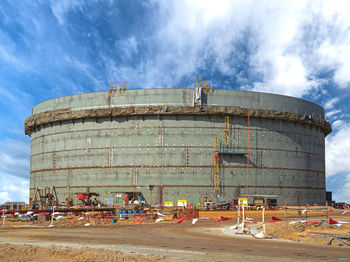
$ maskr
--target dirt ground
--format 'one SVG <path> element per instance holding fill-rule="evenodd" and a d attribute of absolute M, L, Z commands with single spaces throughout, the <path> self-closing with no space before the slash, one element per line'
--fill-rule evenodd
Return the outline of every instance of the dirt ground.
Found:
<path fill-rule="evenodd" d="M 321 235 L 323 234 L 327 234 L 350 235 L 350 224 L 343 225 L 339 227 L 335 225 L 329 225 L 325 223 L 321 223 L 320 225 L 314 225 L 307 223 L 298 223 L 290 225 L 285 226 L 285 222 L 280 222 L 271 223 L 267 224 L 266 230 L 268 234 L 275 237 L 279 239 L 285 239 L 289 240 L 302 242 L 307 243 L 311 243 L 321 245 L 327 245 L 331 237 L 327 235 Z M 339 241 L 335 240 L 332 244 L 334 246 L 343 246 L 344 244 Z"/>
<path fill-rule="evenodd" d="M 53 222 L 54 226 L 50 227 L 51 221 L 46 220 L 41 216 L 35 224 L 31 222 L 19 222 L 9 217 L 6 221 L 5 227 L 0 227 L 0 261 L 170 261 L 232 261 L 233 255 L 237 261 L 255 260 L 260 261 L 295 261 L 350 260 L 350 249 L 340 242 L 334 239 L 332 246 L 326 246 L 331 237 L 319 233 L 332 234 L 350 235 L 350 224 L 330 225 L 322 221 L 326 220 L 325 214 L 310 211 L 307 223 L 303 221 L 297 223 L 299 219 L 303 220 L 304 216 L 296 211 L 291 210 L 287 212 L 289 219 L 285 223 L 285 210 L 265 211 L 266 235 L 274 239 L 262 240 L 257 240 L 250 236 L 242 235 L 228 235 L 223 233 L 223 229 L 228 228 L 237 223 L 237 211 L 200 211 L 200 219 L 193 225 L 191 220 L 186 220 L 180 224 L 174 222 L 170 214 L 163 218 L 158 224 L 150 217 L 142 219 L 138 217 L 113 223 L 114 217 L 102 218 L 98 216 L 66 216 Z M 246 211 L 247 228 L 253 227 L 262 231 L 262 211 Z M 343 210 L 335 210 L 327 214 L 337 221 L 350 222 L 350 212 L 343 214 Z M 218 217 L 230 218 L 226 221 L 214 222 Z M 272 222 L 274 216 L 283 221 Z M 324 215 L 318 217 L 314 215 Z"/>
<path fill-rule="evenodd" d="M 135 255 L 125 254 L 121 252 L 112 250 L 91 248 L 84 247 L 79 249 L 65 248 L 54 246 L 48 247 L 44 247 L 29 245 L 24 245 L 2 244 L 0 247 L 0 261 L 14 261 L 18 262 L 37 261 L 55 262 L 59 261 L 66 262 L 71 261 L 78 262 L 82 261 L 87 262 L 89 261 L 94 262 L 103 262 L 107 261 L 120 262 L 142 262 L 140 261 L 148 262 L 159 261 L 168 262 L 175 261 L 163 257 L 151 255 L 146 256 L 137 254 Z"/>
<path fill-rule="evenodd" d="M 337 224 L 330 225 L 326 222 L 325 212 L 310 211 L 308 214 L 315 217 L 308 218 L 308 222 L 303 221 L 301 222 L 297 222 L 299 219 L 299 215 L 297 211 L 292 210 L 287 212 L 287 216 L 294 217 L 298 217 L 293 219 L 287 220 L 287 224 L 285 221 L 285 210 L 275 210 L 271 211 L 265 211 L 266 235 L 274 238 L 294 241 L 322 245 L 326 245 L 331 237 L 324 234 L 350 235 L 350 211 L 344 214 L 344 210 L 335 210 L 327 214 L 336 221 L 349 222 L 348 224 L 335 225 Z M 255 227 L 262 230 L 262 212 L 260 211 L 246 211 L 246 217 L 249 219 L 246 227 Z M 207 217 L 213 219 L 217 218 L 221 216 L 231 218 L 237 223 L 237 212 L 227 211 L 203 211 L 199 213 L 201 217 Z M 273 216 L 279 218 L 284 221 L 276 222 L 270 222 Z M 343 246 L 343 244 L 336 240 L 331 244 L 334 246 Z M 305 216 L 301 215 L 300 220 L 305 220 Z M 318 217 L 318 215 L 324 215 Z"/>

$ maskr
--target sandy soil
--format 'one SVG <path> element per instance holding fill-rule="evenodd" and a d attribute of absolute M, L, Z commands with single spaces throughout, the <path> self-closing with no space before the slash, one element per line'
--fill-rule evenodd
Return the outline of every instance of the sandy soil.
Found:
<path fill-rule="evenodd" d="M 2 244 L 0 247 L 0 261 L 14 261 L 18 262 L 39 261 L 55 262 L 60 261 L 89 262 L 87 261 L 96 262 L 114 261 L 117 262 L 135 262 L 146 261 L 144 262 L 160 261 L 169 262 L 173 260 L 158 256 L 150 255 L 147 256 L 135 254 L 136 255 L 127 254 L 117 251 L 105 249 L 100 249 L 83 247 L 79 249 L 75 248 L 64 248 L 55 246 L 45 247 L 29 245 L 24 245 Z"/>
<path fill-rule="evenodd" d="M 266 229 L 269 235 L 273 236 L 279 239 L 286 239 L 294 241 L 298 241 L 307 243 L 311 243 L 321 245 L 327 245 L 331 237 L 327 235 L 321 235 L 323 234 L 327 234 L 350 235 L 350 224 L 343 225 L 339 227 L 335 225 L 329 225 L 326 223 L 322 223 L 319 225 L 313 225 L 309 223 L 298 223 L 291 225 L 288 224 L 286 228 L 285 222 L 280 222 L 271 223 L 267 224 Z M 332 244 L 334 246 L 343 246 L 342 242 L 334 240 Z"/>

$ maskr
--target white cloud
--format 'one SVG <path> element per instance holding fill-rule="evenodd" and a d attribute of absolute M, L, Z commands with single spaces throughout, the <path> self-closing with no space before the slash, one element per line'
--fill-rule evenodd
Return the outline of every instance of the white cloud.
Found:
<path fill-rule="evenodd" d="M 82 5 L 83 7 L 85 1 L 77 0 L 61 0 L 59 1 L 51 1 L 51 8 L 54 15 L 58 21 L 60 25 L 63 25 L 65 21 L 65 14 L 71 10 L 82 8 Z"/>
<path fill-rule="evenodd" d="M 133 55 L 137 53 L 138 49 L 138 44 L 136 39 L 135 36 L 133 36 L 123 40 L 119 40 L 115 42 L 115 47 L 120 50 L 122 58 L 123 56 L 124 58 L 125 59 L 131 59 Z"/>
<path fill-rule="evenodd" d="M 318 89 L 323 82 L 317 75 L 325 71 L 334 70 L 333 80 L 341 87 L 345 87 L 348 83 L 350 78 L 348 73 L 350 65 L 349 43 L 350 23 L 347 11 L 348 2 L 342 1 L 332 2 L 332 8 L 327 1 L 309 1 L 285 1 L 273 4 L 267 9 L 262 8 L 257 17 L 266 17 L 266 20 L 260 22 L 261 33 L 258 33 L 259 41 L 256 54 L 251 58 L 255 66 L 255 70 L 262 73 L 264 81 L 255 85 L 254 90 L 266 91 L 290 95 L 299 97 L 309 94 Z M 272 17 L 270 14 L 272 8 Z"/>
<path fill-rule="evenodd" d="M 14 176 L 7 176 L 5 177 L 1 177 L 0 182 L 0 205 L 7 201 L 23 201 L 27 203 L 28 203 L 29 197 L 29 184 L 28 179 L 16 177 Z"/>
<path fill-rule="evenodd" d="M 76 88 L 73 89 L 75 93 L 81 93 L 84 91 L 84 87 L 86 87 L 86 85 L 92 86 L 94 90 L 99 90 L 104 87 L 105 87 L 105 84 L 100 80 L 100 76 L 93 74 L 94 69 L 92 65 L 77 60 L 73 58 L 71 58 L 66 55 L 63 58 L 66 63 L 66 67 L 72 67 L 74 71 L 79 72 L 79 75 L 83 75 L 86 79 L 87 80 L 83 79 L 81 81 L 82 84 L 80 86 L 72 85 Z M 66 80 L 62 79 L 63 82 L 68 80 Z"/>
<path fill-rule="evenodd" d="M 318 30 L 317 38 L 312 41 L 320 43 L 315 49 L 314 58 L 314 67 L 323 68 L 327 70 L 334 70 L 334 75 L 333 80 L 342 88 L 349 87 L 350 77 L 348 73 L 350 69 L 350 18 L 349 14 L 350 6 L 350 2 L 345 0 L 339 1 L 323 1 L 319 3 L 315 2 L 311 5 L 314 16 L 317 16 L 319 25 L 316 29 Z"/>
<path fill-rule="evenodd" d="M 341 181 L 341 185 L 342 185 L 339 189 L 334 192 L 333 197 L 337 202 L 345 202 L 349 203 L 350 201 L 350 174 L 347 174 L 343 180 Z"/>
<path fill-rule="evenodd" d="M 0 90 L 1 98 L 5 101 L 10 101 L 14 108 L 18 109 L 18 107 L 22 106 L 23 108 L 26 107 L 31 106 L 33 103 L 33 99 L 32 95 L 23 90 L 19 90 L 19 88 L 13 88 L 14 84 L 8 84 L 10 85 L 6 87 L 0 85 Z"/>
<path fill-rule="evenodd" d="M 6 201 L 23 201 L 28 202 L 29 196 L 29 186 L 30 160 L 30 147 L 28 143 L 19 140 L 11 139 L 7 138 L 0 141 L 0 204 Z"/>
<path fill-rule="evenodd" d="M 336 106 L 340 101 L 340 97 L 334 97 L 325 102 L 324 105 L 326 119 L 329 121 L 329 120 L 333 121 L 345 116 L 343 110 Z"/>
<path fill-rule="evenodd" d="M 327 101 L 324 105 L 324 109 L 327 110 L 333 109 L 335 105 L 336 104 L 338 103 L 340 99 L 339 97 L 334 97 L 336 98 L 333 98 Z"/>
<path fill-rule="evenodd" d="M 337 173 L 341 173 L 348 172 L 350 169 L 350 123 L 343 121 L 339 120 L 334 122 L 332 126 L 333 130 L 331 134 L 326 137 L 326 173 L 328 177 L 337 175 Z"/>
<path fill-rule="evenodd" d="M 331 119 L 341 113 L 343 112 L 339 109 L 337 109 L 335 110 L 327 111 L 326 114 L 326 118 L 330 118 Z"/>
<path fill-rule="evenodd" d="M 28 143 L 18 140 L 7 138 L 0 141 L 0 176 L 4 178 L 9 176 L 27 178 L 28 180 L 30 169 L 30 146 Z"/>
<path fill-rule="evenodd" d="M 10 195 L 8 191 L 2 191 L 0 188 L 0 204 L 2 204 L 7 201 L 12 201 Z"/>
<path fill-rule="evenodd" d="M 228 76 L 236 74 L 236 69 L 241 62 L 249 63 L 248 71 L 261 75 L 262 79 L 251 86 L 254 90 L 265 91 L 297 96 L 301 96 L 318 87 L 319 83 L 309 77 L 310 73 L 299 53 L 299 49 L 295 42 L 300 36 L 302 32 L 302 24 L 306 17 L 304 13 L 306 6 L 304 2 L 274 2 L 238 1 L 186 1 L 172 5 L 163 1 L 160 8 L 168 16 L 164 19 L 168 22 L 158 31 L 157 40 L 163 39 L 162 44 L 167 46 L 174 54 L 174 61 L 179 61 L 183 64 L 193 65 L 188 67 L 189 71 L 181 71 L 182 66 L 173 64 L 177 72 L 176 77 L 180 77 L 192 74 L 204 66 L 217 70 L 223 74 Z M 240 53 L 245 51 L 241 50 L 239 45 L 242 41 L 249 48 L 250 55 L 243 62 Z M 210 58 L 214 59 L 212 64 L 204 64 Z M 169 18 L 169 13 L 163 10 L 172 10 Z"/>
<path fill-rule="evenodd" d="M 0 87 L 0 92 L 1 96 L 7 100 L 9 99 L 9 100 L 13 101 L 17 101 L 17 99 L 14 93 L 1 86 Z"/>
<path fill-rule="evenodd" d="M 349 44 L 341 44 L 337 43 L 333 44 L 329 42 L 322 44 L 318 50 L 321 61 L 321 65 L 327 68 L 334 70 L 334 76 L 333 80 L 342 88 L 350 87 L 350 73 L 349 75 L 350 67 L 350 37 L 345 41 Z"/>
<path fill-rule="evenodd" d="M 23 63 L 23 62 L 19 57 L 17 53 L 16 54 L 17 48 L 16 43 L 11 40 L 8 36 L 6 32 L 3 32 L 0 27 L 0 64 L 5 61 L 7 65 L 10 65 L 18 70 L 22 72 L 28 70 L 32 70 L 32 68 L 27 63 Z"/>
<path fill-rule="evenodd" d="M 180 79 L 174 76 L 175 72 L 170 72 L 165 74 L 159 66 L 155 66 L 161 64 L 156 57 L 156 61 L 151 60 L 142 62 L 135 67 L 131 67 L 123 65 L 119 65 L 111 58 L 101 54 L 101 59 L 103 60 L 107 70 L 107 78 L 118 81 L 128 81 L 128 88 L 169 88 Z"/>
<path fill-rule="evenodd" d="M 346 87 L 350 79 L 350 54 L 348 46 L 350 45 L 350 22 L 346 9 L 348 5 L 346 1 L 338 1 L 331 5 L 325 1 L 313 2 L 315 1 L 231 1 L 199 0 L 197 1 L 158 1 L 160 11 L 156 20 L 159 26 L 153 34 L 149 35 L 146 44 L 153 51 L 152 55 L 143 57 L 138 64 L 130 66 L 109 61 L 101 56 L 108 71 L 123 79 L 138 78 L 142 87 L 174 87 L 184 78 L 194 78 L 202 70 L 210 74 L 218 72 L 225 76 L 232 77 L 242 80 L 242 89 L 277 93 L 299 97 L 319 91 L 325 82 L 320 75 L 327 70 L 334 71 L 333 80 L 341 87 Z M 115 43 L 127 59 L 142 49 L 138 48 L 137 40 L 132 37 Z M 239 72 L 243 64 L 243 72 Z M 236 88 L 238 86 L 225 86 Z"/>
<path fill-rule="evenodd" d="M 2 109 L 0 113 L 0 125 L 2 128 L 2 132 L 9 132 L 12 137 L 23 137 L 23 122 L 25 118 L 29 116 L 31 112 L 31 108 L 33 104 L 33 96 L 26 92 L 29 90 L 21 90 L 15 86 L 15 83 L 6 83 L 6 79 L 3 87 L 0 83 L 0 102 L 2 106 Z M 6 148 L 2 143 L 6 143 L 1 136 L 0 138 L 0 155 Z"/>
<path fill-rule="evenodd" d="M 272 60 L 271 72 L 265 74 L 265 82 L 261 83 L 255 83 L 253 90 L 258 91 L 276 93 L 293 96 L 300 97 L 306 94 L 311 90 L 319 86 L 319 82 L 309 79 L 311 80 L 307 80 L 308 74 L 306 70 L 300 57 L 294 56 L 279 56 L 281 57 L 276 57 Z"/>
<path fill-rule="evenodd" d="M 52 12 L 61 26 L 65 25 L 65 20 L 67 13 L 73 10 L 79 10 L 82 12 L 90 13 L 95 11 L 95 7 L 94 5 L 99 2 L 100 2 L 105 5 L 108 4 L 110 7 L 113 3 L 113 0 L 92 0 L 88 1 L 80 0 L 61 0 L 59 1 L 51 0 L 51 8 Z"/>

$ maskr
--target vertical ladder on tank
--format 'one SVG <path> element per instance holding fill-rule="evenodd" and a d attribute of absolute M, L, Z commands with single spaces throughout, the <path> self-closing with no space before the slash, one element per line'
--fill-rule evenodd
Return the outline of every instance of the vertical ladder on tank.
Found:
<path fill-rule="evenodd" d="M 219 163 L 218 152 L 220 151 L 220 147 L 219 136 L 215 136 L 214 143 L 214 158 L 213 177 L 213 185 L 215 193 L 218 194 L 220 193 L 220 172 Z"/>
<path fill-rule="evenodd" d="M 230 116 L 225 116 L 224 136 L 224 142 L 223 148 L 224 146 L 224 151 L 231 151 L 230 140 Z M 224 179 L 223 174 L 224 173 L 220 174 L 222 176 L 221 181 L 222 186 L 223 186 Z M 221 188 L 224 189 L 224 188 L 225 187 Z"/>
<path fill-rule="evenodd" d="M 215 136 L 214 141 L 214 156 L 213 177 L 213 185 L 216 196 L 220 194 L 223 188 L 223 174 L 221 174 L 220 163 L 219 155 L 224 152 L 225 154 L 225 151 L 229 151 L 231 150 L 230 141 L 230 118 L 229 116 L 225 116 L 224 136 L 224 140 L 222 144 L 220 141 L 219 136 Z"/>

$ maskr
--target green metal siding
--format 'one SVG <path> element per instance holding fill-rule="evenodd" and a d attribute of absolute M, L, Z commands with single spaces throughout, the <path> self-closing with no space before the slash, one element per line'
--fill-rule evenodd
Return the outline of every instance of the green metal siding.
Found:
<path fill-rule="evenodd" d="M 159 191 L 163 191 L 162 201 L 175 201 L 183 197 L 191 202 L 197 202 L 205 195 L 222 200 L 237 198 L 239 194 L 245 194 L 247 155 L 224 155 L 220 157 L 221 183 L 221 192 L 219 196 L 214 195 L 213 185 L 214 137 L 224 138 L 224 115 L 141 115 L 79 120 L 48 124 L 37 128 L 31 135 L 31 179 L 30 186 L 32 195 L 35 187 L 55 185 L 61 200 L 73 193 L 90 190 L 101 194 L 101 199 L 109 197 L 113 191 L 141 191 L 149 202 L 151 198 L 156 202 L 160 200 Z M 301 204 L 306 202 L 323 204 L 325 200 L 325 151 L 324 134 L 317 128 L 310 125 L 279 120 L 251 118 L 250 125 L 250 143 L 251 153 L 249 194 L 280 195 L 279 204 Z M 108 92 L 91 93 L 58 98 L 42 102 L 33 108 L 33 114 L 58 109 L 70 108 L 74 110 L 89 108 L 95 108 L 155 105 L 192 105 L 193 89 L 152 89 L 150 90 L 128 90 L 122 94 L 116 93 L 108 104 Z M 239 106 L 245 108 L 253 108 L 270 109 L 324 117 L 323 109 L 318 105 L 296 98 L 262 93 L 222 90 L 215 90 L 213 94 L 208 94 L 206 98 L 207 105 Z M 247 153 L 247 118 L 230 116 L 230 141 L 234 151 Z M 148 188 L 149 185 L 155 185 L 152 195 Z"/>

